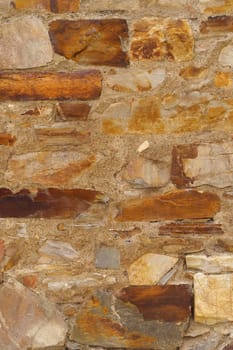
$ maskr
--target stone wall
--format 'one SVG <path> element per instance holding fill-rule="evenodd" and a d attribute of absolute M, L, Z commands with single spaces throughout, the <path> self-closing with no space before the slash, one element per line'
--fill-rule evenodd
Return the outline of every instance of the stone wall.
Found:
<path fill-rule="evenodd" d="M 233 0 L 20 0 L 0 0 L 0 182 L 0 262 L 1 274 L 0 297 L 0 348 L 6 350 L 89 350 L 93 349 L 233 350 L 233 240 L 232 236 L 233 208 Z"/>

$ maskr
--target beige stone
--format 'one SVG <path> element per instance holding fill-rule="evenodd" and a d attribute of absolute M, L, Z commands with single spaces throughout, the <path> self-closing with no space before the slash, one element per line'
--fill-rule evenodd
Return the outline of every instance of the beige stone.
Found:
<path fill-rule="evenodd" d="M 139 156 L 134 159 L 130 161 L 126 167 L 121 171 L 121 175 L 122 179 L 128 182 L 137 188 L 156 187 L 160 187 L 164 186 L 169 182 L 170 176 L 170 164 L 163 162 L 156 161 L 148 159 Z"/>
<path fill-rule="evenodd" d="M 199 0 L 200 5 L 200 9 L 205 13 L 214 15 L 218 14 L 222 14 L 231 13 L 233 10 L 233 1 L 231 0 Z"/>
<path fill-rule="evenodd" d="M 18 69 L 38 67 L 48 64 L 53 58 L 53 51 L 46 28 L 39 18 L 30 16 L 21 17 L 10 19 L 9 22 L 0 25 L 0 69 Z"/>
<path fill-rule="evenodd" d="M 150 285 L 158 283 L 161 278 L 170 270 L 174 267 L 178 260 L 177 258 L 171 257 L 164 255 L 149 253 L 142 256 L 137 260 L 130 265 L 128 272 L 129 280 L 131 285 Z"/>
<path fill-rule="evenodd" d="M 32 152 L 20 155 L 15 155 L 10 158 L 7 170 L 5 174 L 5 178 L 7 181 L 17 183 L 21 185 L 31 183 L 31 184 L 50 185 L 59 185 L 66 184 L 64 185 L 75 183 L 82 172 L 88 169 L 95 161 L 95 156 L 89 156 L 74 152 L 53 151 L 55 152 L 44 151 L 46 152 Z"/>
<path fill-rule="evenodd" d="M 202 271 L 208 273 L 233 272 L 233 254 L 224 254 L 211 256 L 207 256 L 202 254 L 203 255 L 190 255 L 186 256 L 186 260 L 187 268 Z"/>
<path fill-rule="evenodd" d="M 157 69 L 150 71 L 145 71 L 133 70 L 125 72 L 120 71 L 118 74 L 110 75 L 107 79 L 107 85 L 113 90 L 120 92 L 130 92 L 145 91 L 152 90 L 159 86 L 165 80 L 166 72 L 164 68 L 159 68 L 161 69 Z"/>
<path fill-rule="evenodd" d="M 197 273 L 194 277 L 194 295 L 195 299 L 194 303 L 195 307 L 195 321 L 198 322 L 211 325 L 220 322 L 233 321 L 233 296 L 232 292 L 233 286 L 233 274 L 210 275 L 206 275 L 202 273 Z"/>
<path fill-rule="evenodd" d="M 84 9 L 90 11 L 103 11 L 110 10 L 131 11 L 140 9 L 140 0 L 130 0 L 126 1 L 118 0 L 113 1 L 105 0 L 82 0 L 81 3 L 81 9 Z"/>
<path fill-rule="evenodd" d="M 233 67 L 233 58 L 232 60 L 233 52 L 233 45 L 226 45 L 221 51 L 218 59 L 219 63 L 223 66 L 226 66 Z"/>

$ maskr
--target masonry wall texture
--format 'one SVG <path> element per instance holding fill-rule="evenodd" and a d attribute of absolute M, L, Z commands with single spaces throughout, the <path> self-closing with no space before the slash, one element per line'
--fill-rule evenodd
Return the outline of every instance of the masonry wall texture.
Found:
<path fill-rule="evenodd" d="M 233 0 L 0 0 L 0 350 L 92 350 L 115 349 L 182 350 L 233 350 L 233 120 Z"/>

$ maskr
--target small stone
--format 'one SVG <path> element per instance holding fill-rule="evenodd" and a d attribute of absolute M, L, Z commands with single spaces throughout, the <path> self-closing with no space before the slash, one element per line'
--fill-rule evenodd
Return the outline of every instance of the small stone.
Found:
<path fill-rule="evenodd" d="M 206 255 L 188 255 L 186 256 L 186 260 L 187 268 L 202 271 L 208 273 L 233 272 L 233 255 L 229 254 L 223 254 L 221 255 L 216 255 L 207 257 Z"/>
<path fill-rule="evenodd" d="M 105 269 L 119 269 L 120 267 L 120 253 L 118 249 L 113 247 L 102 247 L 96 250 L 96 257 L 95 264 L 96 268 Z"/>
<path fill-rule="evenodd" d="M 47 240 L 45 244 L 39 249 L 39 252 L 49 256 L 61 258 L 65 259 L 72 260 L 79 258 L 79 254 L 78 253 L 70 244 L 66 242 L 58 241 Z"/>
<path fill-rule="evenodd" d="M 0 145 L 10 146 L 14 145 L 15 141 L 16 141 L 16 137 L 10 134 L 6 133 L 0 133 Z"/>
<path fill-rule="evenodd" d="M 5 254 L 5 241 L 1 239 L 0 240 L 0 264 L 3 259 Z"/>
<path fill-rule="evenodd" d="M 195 309 L 195 321 L 198 322 L 211 325 L 220 322 L 233 321 L 233 307 L 232 309 L 233 301 L 232 291 L 233 285 L 233 274 L 210 275 L 206 275 L 202 273 L 198 273 L 194 275 L 194 289 L 195 303 L 194 301 Z"/>
<path fill-rule="evenodd" d="M 36 9 L 43 9 L 57 13 L 71 12 L 75 12 L 79 10 L 80 0 L 71 0 L 67 1 L 61 0 L 29 0 L 31 1 L 25 0 L 13 0 L 12 3 L 16 9 L 25 9 L 29 8 Z"/>
<path fill-rule="evenodd" d="M 214 79 L 214 83 L 217 88 L 227 88 L 232 86 L 233 81 L 232 76 L 230 72 L 217 72 Z"/>
<path fill-rule="evenodd" d="M 164 186 L 169 182 L 170 178 L 170 164 L 163 162 L 146 159 L 142 157 L 137 157 L 131 161 L 121 170 L 120 175 L 122 179 L 130 183 L 133 187 L 138 188 L 145 188 L 149 187 L 150 188 L 155 187 L 155 188 Z"/>
<path fill-rule="evenodd" d="M 0 25 L 0 69 L 23 69 L 44 66 L 53 60 L 53 50 L 49 38 L 47 30 L 40 19 L 36 17 L 25 16 L 23 17 L 10 19 L 9 22 Z"/>
<path fill-rule="evenodd" d="M 218 59 L 219 63 L 223 66 L 228 66 L 232 68 L 233 66 L 233 61 L 232 57 L 233 53 L 233 45 L 227 45 L 229 46 L 225 46 L 221 51 Z"/>
<path fill-rule="evenodd" d="M 149 253 L 142 256 L 130 265 L 128 272 L 129 280 L 131 285 L 152 285 L 158 283 L 163 276 L 170 270 L 171 270 L 178 261 L 178 259 L 164 255 Z"/>
<path fill-rule="evenodd" d="M 57 108 L 56 122 L 57 121 L 77 121 L 82 120 L 80 121 L 87 120 L 87 119 L 91 109 L 91 106 L 87 103 L 67 102 L 63 103 L 60 103 Z"/>
<path fill-rule="evenodd" d="M 210 327 L 208 327 L 202 324 L 199 324 L 191 320 L 190 323 L 189 327 L 185 334 L 185 337 L 195 338 L 202 335 L 208 334 L 210 331 L 211 330 Z"/>
<path fill-rule="evenodd" d="M 67 331 L 67 327 L 61 315 L 53 305 L 16 281 L 10 281 L 3 284 L 0 288 L 0 305 L 1 309 L 0 332 L 0 345 L 2 349 L 26 350 L 29 348 L 35 348 L 64 345 Z M 1 336 L 1 332 L 4 332 L 8 339 Z"/>
<path fill-rule="evenodd" d="M 188 66 L 180 71 L 180 76 L 186 80 L 202 79 L 206 78 L 206 77 L 208 73 L 208 69 L 207 69 L 204 67 Z"/>
<path fill-rule="evenodd" d="M 215 35 L 226 33 L 233 32 L 233 17 L 225 15 L 226 16 L 213 16 L 209 17 L 206 21 L 204 21 L 201 23 L 200 30 L 202 34 L 215 33 Z"/>
<path fill-rule="evenodd" d="M 37 277 L 34 275 L 27 275 L 29 276 L 24 276 L 23 278 L 23 282 L 22 282 L 25 287 L 32 288 L 32 289 L 35 288 L 38 282 Z"/>
<path fill-rule="evenodd" d="M 181 350 L 210 350 L 217 349 L 218 344 L 220 344 L 221 339 L 221 335 L 214 331 L 212 331 L 207 334 L 205 334 L 194 339 L 186 338 L 184 338 L 184 340 L 183 344 L 180 349 Z"/>
<path fill-rule="evenodd" d="M 148 141 L 144 141 L 138 148 L 137 151 L 138 153 L 142 153 L 143 152 L 149 148 L 150 144 Z"/>

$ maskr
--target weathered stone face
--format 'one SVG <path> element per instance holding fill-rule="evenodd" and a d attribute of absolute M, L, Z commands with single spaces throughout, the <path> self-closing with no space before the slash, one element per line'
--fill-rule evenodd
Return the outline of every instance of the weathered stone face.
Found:
<path fill-rule="evenodd" d="M 124 67 L 128 65 L 128 60 L 127 55 L 123 50 L 121 44 L 121 40 L 124 40 L 128 38 L 128 31 L 127 22 L 122 19 L 115 19 L 109 20 L 105 19 L 105 20 L 86 20 L 75 21 L 57 20 L 50 23 L 50 29 L 49 33 L 55 52 L 84 65 L 92 64 L 99 65 L 121 66 Z"/>
<path fill-rule="evenodd" d="M 54 0 L 29 0 L 31 1 L 25 0 L 16 0 L 12 2 L 14 7 L 17 9 L 25 9 L 29 8 L 36 9 L 43 9 L 57 13 L 74 12 L 78 11 L 80 3 L 80 0 L 71 0 L 67 1 L 63 0 L 58 0 L 52 1 Z"/>

